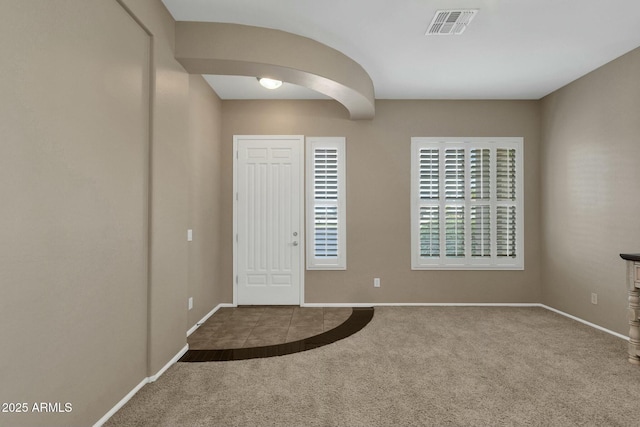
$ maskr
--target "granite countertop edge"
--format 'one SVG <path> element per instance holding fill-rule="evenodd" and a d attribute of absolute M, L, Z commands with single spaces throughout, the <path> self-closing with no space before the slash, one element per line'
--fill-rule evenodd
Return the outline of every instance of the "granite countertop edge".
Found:
<path fill-rule="evenodd" d="M 637 254 L 620 254 L 620 257 L 625 260 L 629 261 L 640 262 L 640 253 L 635 253 Z"/>

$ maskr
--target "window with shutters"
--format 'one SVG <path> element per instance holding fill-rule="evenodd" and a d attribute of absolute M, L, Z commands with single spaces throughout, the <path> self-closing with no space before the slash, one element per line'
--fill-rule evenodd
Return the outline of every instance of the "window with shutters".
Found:
<path fill-rule="evenodd" d="M 412 269 L 524 269 L 523 244 L 523 226 L 524 222 L 523 199 L 522 158 L 523 138 L 431 138 L 413 137 L 412 142 L 411 189 Z"/>
<path fill-rule="evenodd" d="M 306 169 L 307 187 L 307 203 L 306 207 L 307 217 L 307 269 L 324 269 L 341 270 L 346 269 L 345 176 L 345 138 L 339 137 L 308 137 L 306 147 L 307 165 Z"/>

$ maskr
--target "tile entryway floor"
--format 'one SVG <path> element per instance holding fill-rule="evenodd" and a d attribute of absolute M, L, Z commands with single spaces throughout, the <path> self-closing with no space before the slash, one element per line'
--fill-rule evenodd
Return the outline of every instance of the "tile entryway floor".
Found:
<path fill-rule="evenodd" d="M 189 350 L 216 350 L 259 347 L 287 343 L 311 337 L 333 329 L 347 320 L 351 315 L 353 311 L 351 307 L 329 307 L 265 306 L 242 306 L 233 308 L 221 308 L 215 313 L 193 333 L 188 338 Z"/>

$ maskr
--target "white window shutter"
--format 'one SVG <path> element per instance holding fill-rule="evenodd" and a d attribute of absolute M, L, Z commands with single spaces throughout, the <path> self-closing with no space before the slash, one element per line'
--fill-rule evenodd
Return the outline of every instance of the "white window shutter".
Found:
<path fill-rule="evenodd" d="M 420 199 L 427 200 L 437 200 L 439 196 L 440 177 L 439 176 L 439 150 L 435 149 L 421 149 L 419 153 L 420 158 L 419 159 L 419 185 Z"/>
<path fill-rule="evenodd" d="M 497 171 L 496 176 L 497 198 L 501 201 L 507 200 L 512 201 L 516 201 L 516 149 L 511 149 L 499 148 L 496 150 L 497 154 L 496 165 Z"/>
<path fill-rule="evenodd" d="M 490 205 L 475 205 L 471 207 L 471 257 L 491 257 L 491 220 Z"/>
<path fill-rule="evenodd" d="M 419 150 L 419 178 L 419 198 L 420 200 L 419 213 L 420 257 L 440 257 L 440 217 L 438 204 L 440 196 L 440 151 L 437 149 L 425 148 Z"/>
<path fill-rule="evenodd" d="M 482 148 L 480 149 L 471 149 L 470 152 L 470 196 L 472 200 L 489 200 L 491 195 L 490 186 L 490 179 L 491 175 L 490 164 L 490 150 L 487 148 Z"/>
<path fill-rule="evenodd" d="M 447 205 L 445 208 L 445 241 L 446 249 L 445 256 L 449 258 L 457 258 L 465 256 L 465 206 L 455 206 Z"/>
<path fill-rule="evenodd" d="M 346 162 L 345 149 L 345 138 L 315 137 L 308 137 L 307 142 L 307 197 L 307 269 L 346 269 L 346 233 L 345 166 Z"/>
<path fill-rule="evenodd" d="M 490 148 L 473 148 L 469 150 L 470 174 L 469 185 L 471 205 L 470 210 L 471 257 L 491 257 L 491 198 L 492 194 L 491 187 L 491 152 Z"/>
<path fill-rule="evenodd" d="M 496 238 L 497 254 L 498 257 L 516 257 L 517 253 L 516 248 L 516 206 L 497 206 L 497 222 L 496 226 L 497 230 L 497 240 Z"/>
<path fill-rule="evenodd" d="M 411 189 L 412 269 L 523 269 L 523 225 L 522 138 L 422 138 L 416 137 L 412 139 Z"/>
<path fill-rule="evenodd" d="M 438 206 L 421 206 L 420 209 L 419 230 L 420 238 L 420 257 L 440 257 L 440 218 Z"/>
<path fill-rule="evenodd" d="M 444 191 L 446 199 L 463 199 L 465 196 L 465 156 L 464 149 L 444 149 L 445 165 L 445 174 Z"/>
<path fill-rule="evenodd" d="M 497 174 L 496 178 L 497 198 L 499 205 L 497 208 L 497 257 L 511 257 L 513 258 L 517 256 L 517 236 L 516 234 L 517 224 L 516 189 L 516 149 L 498 148 L 496 156 L 496 164 Z"/>

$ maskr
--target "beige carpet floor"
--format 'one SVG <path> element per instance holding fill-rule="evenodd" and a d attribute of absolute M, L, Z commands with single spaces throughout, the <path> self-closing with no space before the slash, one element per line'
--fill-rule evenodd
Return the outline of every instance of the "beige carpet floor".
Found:
<path fill-rule="evenodd" d="M 351 337 L 311 351 L 273 358 L 225 362 L 179 363 L 170 368 L 157 382 L 146 385 L 105 426 L 640 426 L 640 368 L 627 363 L 625 341 L 540 308 L 420 307 L 378 307 L 370 324 Z"/>

